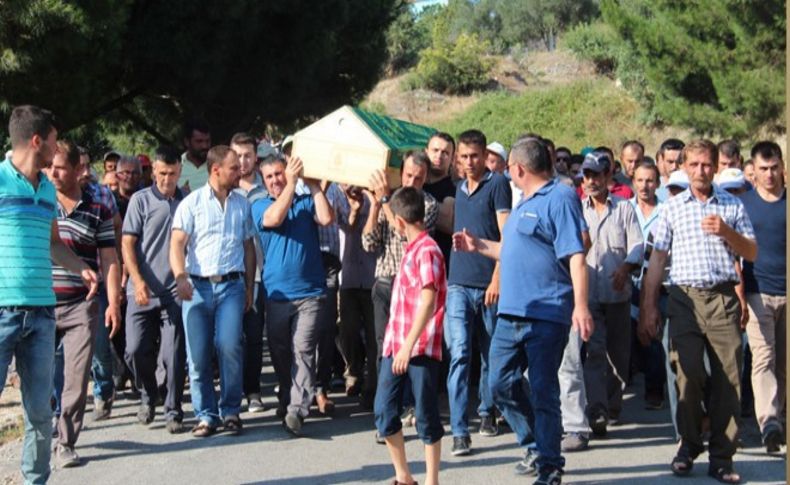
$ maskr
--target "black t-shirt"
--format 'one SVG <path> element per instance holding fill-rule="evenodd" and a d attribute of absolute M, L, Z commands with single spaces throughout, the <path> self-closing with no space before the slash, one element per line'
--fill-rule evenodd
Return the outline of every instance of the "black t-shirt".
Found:
<path fill-rule="evenodd" d="M 433 196 L 437 201 L 440 206 L 446 197 L 454 197 L 456 192 L 456 185 L 448 175 L 437 182 L 424 184 L 423 190 Z M 437 229 L 433 235 L 443 254 L 447 271 L 449 271 L 449 266 L 450 256 L 452 249 L 452 239 L 451 235 L 445 234 Z"/>

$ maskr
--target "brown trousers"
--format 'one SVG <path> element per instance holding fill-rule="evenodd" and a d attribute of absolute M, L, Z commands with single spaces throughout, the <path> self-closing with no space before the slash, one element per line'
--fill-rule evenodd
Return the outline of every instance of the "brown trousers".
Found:
<path fill-rule="evenodd" d="M 64 385 L 61 398 L 61 414 L 57 422 L 59 444 L 74 447 L 82 427 L 85 409 L 96 330 L 99 323 L 97 298 L 87 301 L 80 301 L 55 307 L 56 327 L 56 346 L 63 341 L 64 363 Z"/>
<path fill-rule="evenodd" d="M 667 311 L 669 319 L 670 359 L 677 376 L 678 405 L 676 414 L 678 429 L 683 444 L 694 457 L 704 450 L 702 435 L 703 404 L 706 384 L 710 386 L 707 410 L 711 426 L 711 435 L 709 445 L 710 464 L 717 467 L 731 464 L 736 448 L 740 410 L 740 370 L 742 366 L 742 342 L 739 324 L 741 309 L 732 284 L 725 284 L 709 289 L 676 286 L 670 287 Z M 703 356 L 706 350 L 710 360 L 710 380 L 705 370 Z"/>

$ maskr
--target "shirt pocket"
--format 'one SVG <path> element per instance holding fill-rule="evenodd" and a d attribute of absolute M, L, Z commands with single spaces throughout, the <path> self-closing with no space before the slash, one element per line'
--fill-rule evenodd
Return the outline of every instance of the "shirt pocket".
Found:
<path fill-rule="evenodd" d="M 539 231 L 539 216 L 527 213 L 523 213 L 519 218 L 517 225 L 517 229 L 519 233 L 529 236 L 535 236 Z"/>

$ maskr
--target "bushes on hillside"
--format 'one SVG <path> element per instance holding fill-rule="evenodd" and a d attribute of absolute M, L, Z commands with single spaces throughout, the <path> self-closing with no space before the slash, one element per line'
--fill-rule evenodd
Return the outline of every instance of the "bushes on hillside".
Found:
<path fill-rule="evenodd" d="M 490 47 L 487 41 L 481 41 L 476 34 L 461 33 L 453 43 L 447 41 L 436 43 L 422 51 L 416 71 L 417 80 L 421 86 L 439 92 L 453 94 L 465 94 L 484 87 L 488 81 L 488 72 L 494 62 L 485 56 Z"/>

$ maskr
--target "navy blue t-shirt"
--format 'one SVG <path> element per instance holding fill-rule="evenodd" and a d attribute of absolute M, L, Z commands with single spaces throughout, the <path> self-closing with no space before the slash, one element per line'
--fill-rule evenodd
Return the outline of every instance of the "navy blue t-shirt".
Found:
<path fill-rule="evenodd" d="M 782 195 L 781 199 L 775 202 L 766 202 L 755 189 L 742 194 L 741 199 L 754 229 L 758 247 L 757 260 L 753 263 L 745 261 L 743 267 L 743 274 L 746 293 L 760 293 L 777 296 L 786 295 L 786 194 Z"/>
<path fill-rule="evenodd" d="M 260 236 L 261 246 L 265 261 L 262 280 L 268 298 L 279 301 L 286 301 L 322 295 L 326 289 L 326 279 L 321 257 L 317 224 L 314 219 L 315 207 L 312 195 L 296 195 L 281 226 L 273 228 L 263 228 L 262 222 L 264 213 L 276 200 L 270 196 L 254 202 L 251 209 L 253 220 Z"/>
<path fill-rule="evenodd" d="M 496 241 L 501 239 L 496 216 L 498 212 L 511 212 L 512 196 L 509 181 L 501 174 L 488 172 L 473 193 L 469 194 L 466 180 L 459 183 L 456 190 L 454 210 L 454 233 L 463 229 L 479 238 Z M 490 284 L 496 261 L 479 254 L 462 252 L 451 252 L 448 284 L 453 284 L 485 289 Z"/>

